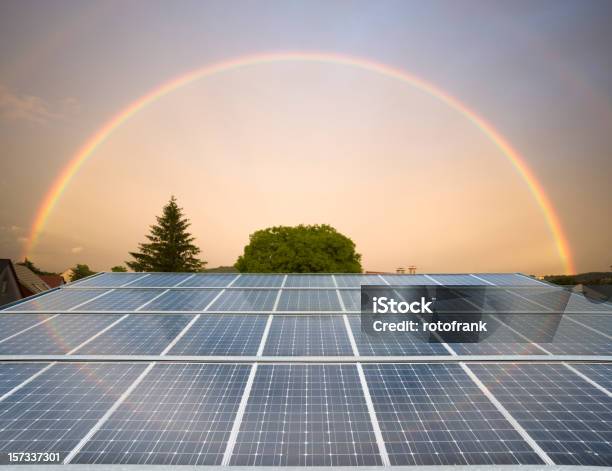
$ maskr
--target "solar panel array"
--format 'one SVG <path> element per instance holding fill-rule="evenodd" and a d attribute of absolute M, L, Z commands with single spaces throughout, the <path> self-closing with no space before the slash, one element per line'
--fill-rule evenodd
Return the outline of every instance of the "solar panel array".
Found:
<path fill-rule="evenodd" d="M 577 294 L 569 294 L 564 314 L 556 324 L 536 315 L 554 311 L 554 288 L 521 274 L 430 275 L 103 273 L 0 309 L 0 463 L 7 463 L 8 452 L 59 452 L 61 462 L 88 464 L 298 466 L 333 466 L 558 464 L 612 466 L 612 303 L 595 303 Z M 360 329 L 360 285 L 463 285 L 504 287 L 487 297 L 487 310 L 532 313 L 512 317 L 494 314 L 487 317 L 496 337 L 476 343 L 440 343 L 414 332 L 372 337 Z M 534 343 L 525 338 L 525 329 L 553 340 Z"/>

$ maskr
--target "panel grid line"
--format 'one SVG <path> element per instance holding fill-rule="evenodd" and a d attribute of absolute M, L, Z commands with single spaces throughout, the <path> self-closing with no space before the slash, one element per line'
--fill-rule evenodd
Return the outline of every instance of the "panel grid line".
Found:
<path fill-rule="evenodd" d="M 80 349 L 112 328 L 116 325 L 121 322 L 129 316 L 129 314 L 126 314 L 120 318 L 101 330 L 97 333 L 74 348 L 65 354 L 70 355 L 76 352 Z"/>
<path fill-rule="evenodd" d="M 47 322 L 59 316 L 59 314 L 55 314 L 37 323 L 11 335 L 1 340 L 0 339 L 0 343 L 2 343 L 11 339 L 38 326 Z"/>
<path fill-rule="evenodd" d="M 110 289 L 110 290 L 104 292 L 87 300 L 76 305 L 69 309 L 67 310 L 73 312 L 74 311 L 78 308 L 88 303 L 98 299 L 104 296 L 109 294 L 114 291 L 116 291 L 114 289 Z"/>
<path fill-rule="evenodd" d="M 147 306 L 154 301 L 170 291 L 170 289 L 169 288 L 164 290 L 157 295 L 155 296 L 151 299 L 147 301 L 135 309 L 134 311 L 137 312 L 141 310 L 145 307 Z"/>

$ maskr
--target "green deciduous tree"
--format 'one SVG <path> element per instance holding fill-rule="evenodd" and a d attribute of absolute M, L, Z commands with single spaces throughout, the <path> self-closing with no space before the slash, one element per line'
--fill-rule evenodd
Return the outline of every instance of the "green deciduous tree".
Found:
<path fill-rule="evenodd" d="M 127 268 L 121 265 L 119 265 L 111 267 L 111 272 L 127 272 Z"/>
<path fill-rule="evenodd" d="M 70 269 L 72 272 L 70 276 L 70 281 L 74 282 L 75 281 L 95 274 L 95 272 L 90 269 L 88 265 L 84 264 L 78 264 Z"/>
<path fill-rule="evenodd" d="M 139 252 L 129 252 L 134 260 L 125 262 L 132 270 L 140 272 L 146 271 L 151 272 L 193 272 L 202 271 L 206 262 L 195 257 L 200 253 L 200 249 L 193 244 L 194 238 L 186 231 L 190 224 L 189 220 L 184 217 L 182 209 L 177 205 L 176 198 L 172 196 L 168 204 L 164 206 L 162 215 L 156 217 L 158 223 L 150 226 L 150 234 L 145 235 L 149 242 L 139 244 Z"/>
<path fill-rule="evenodd" d="M 259 230 L 250 235 L 250 241 L 234 266 L 241 272 L 281 272 L 314 273 L 336 272 L 343 273 L 358 273 L 362 271 L 360 254 L 356 253 L 354 242 L 328 225 L 301 225 L 294 227 L 280 226 Z"/>

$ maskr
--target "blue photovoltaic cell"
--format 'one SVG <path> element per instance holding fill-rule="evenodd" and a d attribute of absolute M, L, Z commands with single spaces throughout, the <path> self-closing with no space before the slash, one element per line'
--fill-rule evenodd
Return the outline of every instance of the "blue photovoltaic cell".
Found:
<path fill-rule="evenodd" d="M 145 315 L 131 314 L 117 325 L 79 349 L 78 354 L 83 355 L 159 355 L 182 330 L 192 317 L 187 315 Z"/>
<path fill-rule="evenodd" d="M 441 284 L 446 286 L 459 285 L 487 285 L 484 281 L 480 280 L 475 277 L 468 274 L 437 274 L 433 275 L 428 275 L 432 278 L 437 282 Z"/>
<path fill-rule="evenodd" d="M 248 289 L 231 289 L 225 291 L 208 309 L 208 311 L 226 311 L 230 312 L 245 311 L 269 311 L 273 309 L 278 292 L 278 290 L 268 289 L 246 290 Z"/>
<path fill-rule="evenodd" d="M 208 305 L 221 291 L 220 289 L 204 289 L 200 290 L 192 289 L 187 290 L 183 289 L 175 289 L 167 292 L 154 300 L 145 306 L 141 311 L 203 311 Z"/>
<path fill-rule="evenodd" d="M 307 312 L 328 311 L 342 311 L 336 289 L 320 290 L 314 290 L 294 289 L 292 290 L 283 290 L 277 307 L 277 311 L 303 311 Z"/>
<path fill-rule="evenodd" d="M 432 364 L 367 364 L 363 367 L 391 465 L 486 465 L 511 464 L 543 464 L 539 457 L 458 365 Z"/>
<path fill-rule="evenodd" d="M 129 285 L 130 288 L 143 287 L 153 287 L 170 288 L 185 281 L 185 280 L 193 275 L 189 273 L 153 273 L 135 281 Z"/>
<path fill-rule="evenodd" d="M 245 356 L 256 355 L 259 347 L 268 317 L 264 315 L 203 314 L 190 328 L 170 351 L 168 355 L 211 355 L 215 356 L 238 355 Z"/>
<path fill-rule="evenodd" d="M 608 391 L 612 391 L 612 364 L 580 364 L 578 365 L 574 364 L 573 367 L 589 378 L 608 390 Z"/>
<path fill-rule="evenodd" d="M 63 311 L 68 310 L 99 295 L 109 291 L 107 290 L 83 289 L 84 290 L 68 289 L 58 289 L 33 299 L 13 306 L 6 311 Z"/>
<path fill-rule="evenodd" d="M 245 411 L 230 464 L 234 465 L 277 466 L 349 466 L 382 464 L 357 371 L 355 365 L 259 365 Z"/>
<path fill-rule="evenodd" d="M 571 465 L 612 466 L 612 398 L 588 383 L 563 365 L 525 364 L 490 364 L 469 366 L 491 392 L 557 465 Z"/>
<path fill-rule="evenodd" d="M 433 280 L 424 275 L 411 275 L 392 274 L 388 275 L 382 275 L 385 281 L 390 285 L 407 285 L 405 286 L 414 285 L 432 285 L 436 284 Z M 385 285 L 384 281 L 381 285 Z"/>
<path fill-rule="evenodd" d="M 335 287 L 334 281 L 331 275 L 295 275 L 289 274 L 287 277 L 284 287 L 307 288 L 330 288 Z"/>
<path fill-rule="evenodd" d="M 56 364 L 0 403 L 0 453 L 15 452 L 59 452 L 62 460 L 71 451 L 146 367 L 142 364 L 126 364 L 77 363 L 79 364 Z"/>
<path fill-rule="evenodd" d="M 591 301 L 583 295 L 579 294 L 572 294 L 569 299 L 566 308 L 566 312 L 571 312 L 580 313 L 584 312 L 607 313 L 612 315 L 612 304 L 609 302 L 604 303 L 596 302 Z"/>
<path fill-rule="evenodd" d="M 180 285 L 182 287 L 226 287 L 239 275 L 235 274 L 196 274 L 195 276 L 187 280 Z"/>
<path fill-rule="evenodd" d="M 478 274 L 477 277 L 485 280 L 490 283 L 500 286 L 540 286 L 545 285 L 540 281 L 529 277 L 524 275 L 516 274 Z"/>
<path fill-rule="evenodd" d="M 249 287 L 253 288 L 274 287 L 279 287 L 281 286 L 285 276 L 283 275 L 254 275 L 242 274 L 232 285 L 232 287 Z"/>
<path fill-rule="evenodd" d="M 612 336 L 612 314 L 573 314 L 571 315 L 565 315 L 564 318 L 572 319 L 595 330 L 600 333 L 610 336 Z"/>
<path fill-rule="evenodd" d="M 51 315 L 43 315 L 35 314 L 37 315 L 11 314 L 0 314 L 0 341 L 8 337 L 31 327 L 53 316 Z"/>
<path fill-rule="evenodd" d="M 96 334 L 121 316 L 105 315 L 101 316 L 72 314 L 61 315 L 12 338 L 0 344 L 0 354 L 7 355 L 38 354 L 65 354 Z"/>
<path fill-rule="evenodd" d="M 334 275 L 338 287 L 360 288 L 361 285 L 385 285 L 384 281 L 377 275 L 344 275 Z"/>
<path fill-rule="evenodd" d="M 76 287 L 80 288 L 83 287 L 119 287 L 134 281 L 145 276 L 145 273 L 104 273 L 94 277 L 77 281 L 68 285 L 67 288 Z"/>
<path fill-rule="evenodd" d="M 358 351 L 361 356 L 399 356 L 406 355 L 410 356 L 417 355 L 451 355 L 441 343 L 429 343 L 417 333 L 408 332 L 396 333 L 385 333 L 381 335 L 369 335 L 361 330 L 361 320 L 360 316 L 354 315 L 349 315 L 348 318 Z"/>
<path fill-rule="evenodd" d="M 164 290 L 158 289 L 123 289 L 116 290 L 81 306 L 76 310 L 80 311 L 133 311 L 159 295 Z"/>
<path fill-rule="evenodd" d="M 339 291 L 343 301 L 344 306 L 346 311 L 361 311 L 361 290 L 352 290 L 344 289 Z"/>
<path fill-rule="evenodd" d="M 275 315 L 273 319 L 264 350 L 264 355 L 283 356 L 330 356 L 353 355 L 349 340 L 342 316 L 332 315 L 306 315 L 299 316 Z"/>
<path fill-rule="evenodd" d="M 250 370 L 251 365 L 207 364 L 157 364 L 138 386 L 86 444 L 74 459 L 72 463 L 103 464 L 190 465 L 220 465 Z"/>
<path fill-rule="evenodd" d="M 42 363 L 0 363 L 0 397 L 32 376 L 43 368 L 49 364 Z"/>

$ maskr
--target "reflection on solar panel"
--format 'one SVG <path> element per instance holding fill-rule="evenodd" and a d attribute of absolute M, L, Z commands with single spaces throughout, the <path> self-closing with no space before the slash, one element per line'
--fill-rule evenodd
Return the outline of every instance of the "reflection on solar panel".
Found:
<path fill-rule="evenodd" d="M 143 311 L 203 311 L 209 303 L 219 294 L 221 290 L 217 289 L 189 290 L 170 290 L 164 294 L 150 302 L 141 309 Z"/>
<path fill-rule="evenodd" d="M 153 464 L 192 465 L 220 465 L 250 368 L 246 365 L 180 364 L 161 364 L 154 367 L 139 385 L 97 432 L 74 459 L 73 463 Z"/>
<path fill-rule="evenodd" d="M 264 355 L 285 356 L 330 356 L 353 355 L 342 317 L 340 316 L 321 315 L 293 316 L 274 316 L 264 351 Z"/>
<path fill-rule="evenodd" d="M 528 286 L 532 285 L 537 286 L 542 286 L 543 283 L 533 278 L 518 274 L 478 274 L 477 276 L 482 279 L 486 281 L 495 285 L 504 286 L 510 285 L 513 286 Z"/>
<path fill-rule="evenodd" d="M 382 275 L 382 277 L 388 284 L 393 285 L 428 285 L 435 284 L 432 279 L 424 275 Z"/>
<path fill-rule="evenodd" d="M 406 333 L 386 334 L 383 336 L 369 335 L 361 330 L 361 316 L 353 315 L 348 316 L 348 318 L 358 351 L 361 356 L 370 356 L 435 355 L 449 355 L 449 353 L 441 343 L 428 343 L 416 333 Z"/>
<path fill-rule="evenodd" d="M 335 286 L 331 275 L 288 275 L 284 287 L 307 288 L 331 288 Z"/>
<path fill-rule="evenodd" d="M 249 290 L 243 289 L 226 290 L 208 309 L 208 311 L 271 311 L 273 308 L 279 290 L 267 289 Z"/>
<path fill-rule="evenodd" d="M 578 364 L 573 367 L 582 373 L 589 378 L 608 390 L 608 391 L 612 391 L 612 365 L 608 364 Z"/>
<path fill-rule="evenodd" d="M 74 307 L 101 294 L 109 292 L 106 290 L 79 290 L 59 289 L 40 296 L 33 299 L 8 308 L 8 311 L 56 311 L 69 310 Z"/>
<path fill-rule="evenodd" d="M 510 365 L 475 365 L 472 370 L 530 435 L 557 464 L 576 465 L 609 465 L 612 461 L 612 443 L 610 435 L 610 419 L 612 415 L 612 398 L 589 384 L 563 365 L 514 364 Z"/>
<path fill-rule="evenodd" d="M 187 273 L 155 273 L 136 280 L 129 284 L 130 288 L 143 287 L 159 287 L 166 288 L 175 286 L 193 275 Z"/>
<path fill-rule="evenodd" d="M 15 314 L 2 314 L 0 317 L 0 341 L 6 338 L 31 327 L 51 317 L 51 315 L 32 315 L 26 316 Z"/>
<path fill-rule="evenodd" d="M 346 311 L 355 311 L 359 312 L 361 309 L 361 290 L 339 290 L 343 301 L 344 306 Z"/>
<path fill-rule="evenodd" d="M 436 282 L 443 285 L 485 285 L 485 282 L 473 276 L 469 275 L 442 274 L 436 274 L 434 275 L 428 275 Z"/>
<path fill-rule="evenodd" d="M 208 314 L 201 316 L 169 352 L 170 355 L 238 355 L 247 356 L 256 354 L 265 328 L 267 316 L 261 315 L 235 315 L 225 314 L 221 315 Z"/>
<path fill-rule="evenodd" d="M 383 280 L 377 275 L 346 275 L 342 274 L 340 275 L 334 275 L 338 287 L 347 287 L 358 288 L 362 285 L 380 285 L 384 284 Z"/>
<path fill-rule="evenodd" d="M 225 287 L 229 285 L 238 275 L 234 274 L 196 274 L 196 275 L 180 284 L 181 287 Z"/>
<path fill-rule="evenodd" d="M 108 315 L 100 316 L 67 314 L 61 315 L 10 339 L 0 344 L 0 354 L 10 355 L 33 354 L 63 354 L 67 353 L 119 318 L 119 316 Z"/>
<path fill-rule="evenodd" d="M 86 303 L 78 307 L 78 311 L 130 311 L 135 310 L 139 307 L 148 302 L 163 292 L 163 290 L 147 289 L 134 289 L 126 290 L 122 289 L 111 292 Z"/>
<path fill-rule="evenodd" d="M 279 302 L 277 309 L 279 311 L 312 311 L 316 312 L 327 311 L 341 311 L 341 307 L 338 298 L 336 289 L 322 290 L 305 290 L 295 289 L 293 290 L 283 290 Z"/>
<path fill-rule="evenodd" d="M 232 287 L 248 287 L 252 288 L 265 287 L 280 287 L 284 279 L 284 275 L 252 275 L 248 274 L 246 275 L 242 275 L 233 283 Z"/>
<path fill-rule="evenodd" d="M 392 465 L 449 465 L 542 464 L 539 457 L 458 365 L 396 364 L 364 365 L 364 370 L 387 450 Z"/>
<path fill-rule="evenodd" d="M 161 316 L 139 315 L 133 314 L 128 317 L 106 332 L 85 345 L 77 351 L 81 355 L 159 355 L 181 331 L 191 318 L 190 316 L 173 315 Z"/>
<path fill-rule="evenodd" d="M 262 365 L 258 369 L 244 415 L 230 465 L 319 466 L 332 466 L 381 465 L 381 460 L 355 365 Z"/>
<path fill-rule="evenodd" d="M 89 278 L 79 280 L 66 286 L 67 288 L 76 287 L 80 288 L 83 287 L 117 287 L 128 284 L 140 278 L 147 276 L 145 273 L 105 273 Z"/>
<path fill-rule="evenodd" d="M 47 365 L 43 363 L 0 363 L 0 397 L 1 397 L 12 389 L 44 368 Z"/>
<path fill-rule="evenodd" d="M 144 369 L 145 365 L 135 364 L 110 364 L 81 363 L 77 364 L 56 364 L 15 393 L 0 403 L 0 453 L 13 452 L 59 452 L 62 458 L 71 451 Z"/>
<path fill-rule="evenodd" d="M 579 314 L 565 315 L 564 317 L 580 323 L 579 325 L 586 326 L 601 334 L 612 336 L 612 313 L 610 314 Z"/>

